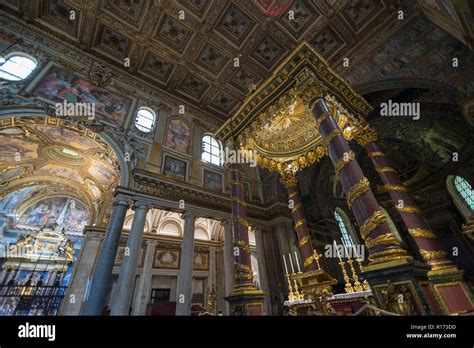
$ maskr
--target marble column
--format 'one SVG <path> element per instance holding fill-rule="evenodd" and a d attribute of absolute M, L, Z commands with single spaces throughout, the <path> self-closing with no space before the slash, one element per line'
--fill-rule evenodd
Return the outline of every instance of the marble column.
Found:
<path fill-rule="evenodd" d="M 408 260 L 412 259 L 402 247 L 391 231 L 384 215 L 370 187 L 370 183 L 363 173 L 355 157 L 326 104 L 322 98 L 314 98 L 309 104 L 329 153 L 330 158 L 335 167 L 336 175 L 338 175 L 343 189 L 347 197 L 347 204 L 351 209 L 360 227 L 360 233 L 369 251 L 369 259 L 371 263 L 381 263 L 389 260 L 402 259 Z"/>
<path fill-rule="evenodd" d="M 241 164 L 235 163 L 230 165 L 231 173 L 231 187 L 233 234 L 234 275 L 234 287 L 233 291 L 226 299 L 230 304 L 230 309 L 231 315 L 262 315 L 264 311 L 264 299 L 263 292 L 257 289 L 253 283 L 253 274 L 251 266 L 251 254 L 248 231 L 249 227 L 247 220 L 246 205 L 244 194 L 242 178 L 243 169 Z"/>
<path fill-rule="evenodd" d="M 234 266 L 233 245 L 233 238 L 232 225 L 230 219 L 227 218 L 222 220 L 221 224 L 224 229 L 224 245 L 223 249 L 224 257 L 224 268 L 225 286 L 225 290 L 224 295 L 229 296 L 233 289 Z M 226 301 L 225 310 L 225 314 L 229 316 L 229 305 Z"/>
<path fill-rule="evenodd" d="M 244 194 L 242 178 L 243 169 L 241 164 L 231 164 L 231 185 L 232 207 L 232 214 L 234 238 L 234 250 L 235 284 L 235 288 L 244 288 L 253 286 L 253 273 L 251 267 L 251 253 L 249 243 L 248 229 L 249 227 L 246 217 L 246 205 Z"/>
<path fill-rule="evenodd" d="M 135 283 L 138 260 L 147 214 L 151 207 L 147 203 L 139 202 L 135 202 L 133 208 L 135 211 L 131 228 L 127 242 L 126 250 L 129 252 L 124 254 L 124 258 L 121 265 L 117 283 L 118 289 L 118 293 L 112 306 L 111 311 L 111 315 L 129 315 L 132 301 L 132 297 L 135 287 Z"/>
<path fill-rule="evenodd" d="M 269 315 L 271 311 L 270 300 L 270 291 L 266 260 L 265 250 L 263 238 L 263 231 L 261 226 L 255 226 L 254 231 L 256 240 L 256 244 L 258 264 L 258 268 L 260 284 L 260 289 L 264 292 L 265 296 L 265 301 L 264 299 L 265 307 L 265 314 Z"/>
<path fill-rule="evenodd" d="M 153 266 L 156 247 L 158 243 L 156 240 L 146 240 L 146 248 L 144 262 L 138 285 L 137 296 L 135 296 L 133 307 L 133 315 L 146 315 L 146 307 L 150 300 L 151 292 L 151 288 L 152 272 Z"/>
<path fill-rule="evenodd" d="M 181 247 L 180 266 L 177 280 L 176 299 L 176 316 L 186 316 L 191 314 L 192 288 L 194 256 L 194 241 L 195 225 L 196 215 L 186 212 L 181 216 L 184 221 L 184 233 Z"/>
<path fill-rule="evenodd" d="M 66 292 L 64 299 L 61 304 L 60 315 L 79 315 L 87 288 L 88 280 L 92 272 L 100 247 L 104 234 L 96 231 L 97 230 L 87 230 L 90 228 L 96 229 L 92 226 L 87 226 L 85 233 L 85 238 L 82 244 L 78 259 L 76 261 L 70 283 Z"/>
<path fill-rule="evenodd" d="M 113 211 L 107 227 L 105 236 L 95 268 L 91 278 L 91 283 L 89 295 L 84 304 L 81 311 L 81 315 L 101 315 L 105 302 L 108 290 L 109 290 L 114 262 L 116 256 L 126 213 L 131 203 L 126 197 L 119 196 L 114 199 L 113 205 Z"/>
<path fill-rule="evenodd" d="M 377 134 L 367 125 L 354 135 L 356 140 L 365 148 L 397 209 L 409 233 L 414 240 L 420 254 L 431 270 L 427 273 L 432 286 L 424 285 L 423 288 L 436 314 L 455 314 L 473 310 L 469 288 L 462 280 L 462 273 L 450 259 L 409 192 L 401 180 L 397 170 L 393 166 L 389 158 L 383 151 L 376 141 Z M 437 294 L 439 300 L 435 300 L 433 292 Z"/>
<path fill-rule="evenodd" d="M 302 259 L 303 259 L 303 271 L 306 272 L 316 270 L 318 269 L 316 261 L 314 258 L 314 251 L 311 242 L 311 237 L 309 233 L 306 221 L 305 214 L 302 204 L 302 201 L 298 190 L 296 177 L 291 173 L 286 173 L 281 179 L 282 184 L 287 187 L 290 206 L 295 229 L 297 234 L 299 247 Z"/>
<path fill-rule="evenodd" d="M 376 133 L 367 126 L 360 131 L 360 136 L 356 136 L 357 142 L 365 148 L 372 162 L 391 198 L 400 214 L 405 225 L 408 231 L 413 238 L 423 259 L 431 266 L 432 270 L 455 267 L 453 263 L 448 257 L 442 246 L 409 192 L 401 180 L 397 170 L 393 166 L 389 158 L 375 141 L 376 137 Z"/>

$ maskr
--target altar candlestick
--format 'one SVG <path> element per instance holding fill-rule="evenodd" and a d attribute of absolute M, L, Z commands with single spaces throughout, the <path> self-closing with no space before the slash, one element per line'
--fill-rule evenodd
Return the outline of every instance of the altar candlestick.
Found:
<path fill-rule="evenodd" d="M 345 253 L 347 258 L 350 259 L 349 255 L 348 250 L 345 244 L 342 242 L 342 243 L 344 247 Z"/>
<path fill-rule="evenodd" d="M 299 263 L 297 255 L 297 253 L 295 250 L 294 252 L 297 265 L 298 272 L 301 272 Z"/>
<path fill-rule="evenodd" d="M 352 247 L 354 251 L 355 258 L 358 259 L 359 257 L 358 253 L 354 245 Z"/>
<path fill-rule="evenodd" d="M 284 255 L 282 255 L 284 263 L 285 269 L 286 274 L 288 274 L 288 270 L 286 260 Z"/>
<path fill-rule="evenodd" d="M 296 273 L 294 271 L 293 263 L 292 260 L 291 253 L 289 253 L 289 258 L 292 271 L 292 273 Z"/>

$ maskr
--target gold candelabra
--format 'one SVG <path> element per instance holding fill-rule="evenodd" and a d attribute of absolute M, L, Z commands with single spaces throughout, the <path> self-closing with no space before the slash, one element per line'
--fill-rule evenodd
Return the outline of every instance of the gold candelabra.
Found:
<path fill-rule="evenodd" d="M 286 275 L 288 284 L 289 293 L 288 297 L 289 301 L 293 301 L 304 300 L 304 295 L 302 291 L 303 290 L 299 290 L 298 283 L 296 279 L 293 279 L 293 287 L 291 284 L 291 276 L 295 275 L 297 273 L 292 273 L 294 274 L 288 274 Z M 298 272 L 299 275 L 302 272 Z"/>
<path fill-rule="evenodd" d="M 345 266 L 345 262 L 341 260 L 339 263 L 340 266 L 342 270 L 344 279 L 345 281 L 345 289 L 346 293 L 351 293 L 355 291 L 354 288 L 350 282 L 350 280 L 347 273 L 344 264 Z"/>
<path fill-rule="evenodd" d="M 363 288 L 366 292 L 367 291 L 371 290 L 369 283 L 368 284 L 367 280 L 364 280 L 362 283 Z M 362 260 L 359 258 L 357 258 L 356 260 L 358 263 L 360 273 L 362 270 Z"/>
<path fill-rule="evenodd" d="M 354 280 L 354 284 L 353 289 L 357 292 L 363 291 L 364 289 L 361 283 L 360 283 L 358 274 L 356 272 L 353 264 L 354 260 L 352 259 L 348 259 L 347 262 L 349 265 L 351 271 L 352 279 Z"/>

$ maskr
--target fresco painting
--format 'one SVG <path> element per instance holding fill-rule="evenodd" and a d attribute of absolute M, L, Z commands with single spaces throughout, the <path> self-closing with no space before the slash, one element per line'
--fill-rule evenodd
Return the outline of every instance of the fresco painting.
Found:
<path fill-rule="evenodd" d="M 89 219 L 89 213 L 83 204 L 79 201 L 77 199 L 65 197 L 54 197 L 52 198 L 46 198 L 35 203 L 25 210 L 25 211 L 20 217 L 18 224 L 33 227 L 43 228 L 46 230 L 57 230 L 61 231 L 64 227 L 65 231 L 82 232 L 84 228 L 87 224 Z"/>
<path fill-rule="evenodd" d="M 174 119 L 169 122 L 165 144 L 165 146 L 169 147 L 175 150 L 185 153 L 189 153 L 190 149 L 190 139 L 191 141 L 190 131 L 189 127 L 182 120 Z"/>

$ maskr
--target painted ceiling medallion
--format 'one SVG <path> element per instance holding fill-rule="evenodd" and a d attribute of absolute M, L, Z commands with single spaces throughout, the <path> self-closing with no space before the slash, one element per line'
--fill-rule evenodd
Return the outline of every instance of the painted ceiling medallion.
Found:
<path fill-rule="evenodd" d="M 85 163 L 85 159 L 78 151 L 71 148 L 62 146 L 52 146 L 45 149 L 47 153 L 50 158 L 58 162 L 66 164 L 75 166 L 79 166 Z"/>

